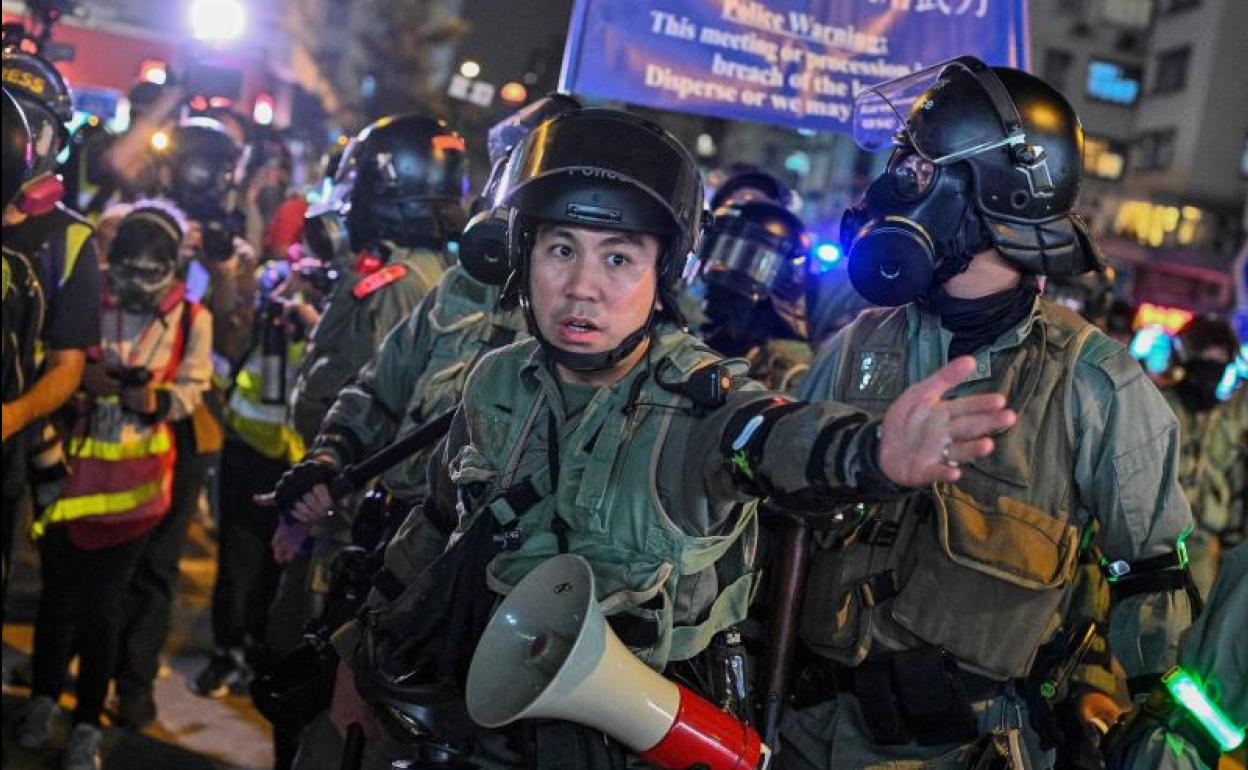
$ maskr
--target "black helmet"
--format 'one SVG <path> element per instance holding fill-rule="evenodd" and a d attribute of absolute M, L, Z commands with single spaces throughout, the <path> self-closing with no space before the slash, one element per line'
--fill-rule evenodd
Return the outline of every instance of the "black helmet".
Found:
<path fill-rule="evenodd" d="M 992 247 L 1022 272 L 1073 276 L 1105 265 L 1081 218 L 1072 212 L 1080 185 L 1083 133 L 1076 113 L 1061 93 L 1037 78 L 1019 70 L 989 67 L 973 57 L 963 57 L 865 90 L 855 101 L 855 139 L 867 150 L 896 145 L 886 173 L 872 184 L 861 204 L 846 213 L 841 235 L 850 258 L 850 276 L 867 298 L 885 305 L 912 298 L 914 288 L 926 288 L 934 278 L 945 279 L 965 268 L 975 251 Z M 937 261 L 945 261 L 940 276 L 932 269 Z"/>
<path fill-rule="evenodd" d="M 414 113 L 384 117 L 364 129 L 346 148 L 335 177 L 335 189 L 327 203 L 344 214 L 352 250 L 360 251 L 387 240 L 406 247 L 440 248 L 460 234 L 467 219 L 460 200 L 467 193 L 467 154 L 463 138 L 443 121 Z"/>
<path fill-rule="evenodd" d="M 715 191 L 710 201 L 711 211 L 717 211 L 732 202 L 763 199 L 770 200 L 788 209 L 793 205 L 796 197 L 792 189 L 777 177 L 761 169 L 748 168 L 732 173 Z"/>
<path fill-rule="evenodd" d="M 241 150 L 219 122 L 211 118 L 193 117 L 182 121 L 172 132 L 167 161 L 172 173 L 171 197 L 194 218 L 203 218 L 206 211 L 215 211 L 221 208 L 224 197 L 234 183 L 234 174 Z"/>
<path fill-rule="evenodd" d="M 31 142 L 29 129 L 22 110 L 7 88 L 3 88 L 3 207 L 12 201 L 31 172 L 34 164 L 33 148 Z"/>
<path fill-rule="evenodd" d="M 459 240 L 459 265 L 476 280 L 489 285 L 503 285 L 510 272 L 507 256 L 507 214 L 495 205 L 495 198 L 506 171 L 507 162 L 512 150 L 535 127 L 551 117 L 580 108 L 579 102 L 569 96 L 553 94 L 534 102 L 494 125 L 488 133 L 488 145 L 491 163 L 491 172 L 486 184 L 469 209 L 470 218 Z"/>
<path fill-rule="evenodd" d="M 29 127 L 37 163 L 35 174 L 52 172 L 55 168 L 57 155 L 69 137 L 67 125 L 73 118 L 73 98 L 68 84 L 52 64 L 39 56 L 11 48 L 3 51 L 3 85 L 21 105 Z"/>
<path fill-rule="evenodd" d="M 569 354 L 541 339 L 527 302 L 529 258 L 538 223 L 565 223 L 573 226 L 627 231 L 658 236 L 663 243 L 658 262 L 658 295 L 661 317 L 683 325 L 678 305 L 678 285 L 687 256 L 696 244 L 702 211 L 703 189 L 697 166 L 689 151 L 659 125 L 622 111 L 584 108 L 551 118 L 529 133 L 512 152 L 496 201 L 510 210 L 508 257 L 513 271 L 506 294 L 522 301 L 531 329 L 554 359 L 572 369 L 591 370 L 609 368 L 624 358 L 650 333 L 655 315 L 614 350 L 599 354 Z"/>

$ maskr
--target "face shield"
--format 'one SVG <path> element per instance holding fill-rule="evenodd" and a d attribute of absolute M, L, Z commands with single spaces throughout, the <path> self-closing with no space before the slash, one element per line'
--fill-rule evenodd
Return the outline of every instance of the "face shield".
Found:
<path fill-rule="evenodd" d="M 672 138 L 656 129 L 641 128 L 642 121 L 627 120 L 614 111 L 584 110 L 545 122 L 528 135 L 514 151 L 499 189 L 498 202 L 506 206 L 516 206 L 532 217 L 584 226 L 657 234 L 677 232 L 681 259 L 691 246 L 698 229 L 702 205 L 702 188 L 697 168 L 689 153 Z M 611 199 L 611 188 L 638 190 L 654 203 L 650 206 L 629 206 Z M 558 187 L 588 191 L 586 195 L 554 195 L 545 180 L 558 181 Z M 541 192 L 528 196 L 529 189 Z"/>
<path fill-rule="evenodd" d="M 999 147 L 1024 144 L 1025 138 L 1022 122 L 1008 92 L 990 67 L 972 57 L 961 57 L 866 89 L 855 100 L 853 127 L 855 142 L 866 151 L 873 152 L 892 147 L 900 141 L 910 145 L 924 160 L 937 165 L 947 165 Z"/>

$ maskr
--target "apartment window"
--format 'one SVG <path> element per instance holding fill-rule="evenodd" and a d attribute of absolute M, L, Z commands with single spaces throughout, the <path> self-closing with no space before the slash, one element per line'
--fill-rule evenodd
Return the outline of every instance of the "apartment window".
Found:
<path fill-rule="evenodd" d="M 1101 19 L 1106 23 L 1130 29 L 1144 29 L 1148 27 L 1152 19 L 1153 0 L 1103 0 L 1101 11 Z"/>
<path fill-rule="evenodd" d="M 1132 153 L 1134 160 L 1133 169 L 1141 172 L 1160 171 L 1169 167 L 1173 161 L 1175 149 L 1176 130 L 1172 128 L 1146 133 L 1137 138 Z"/>
<path fill-rule="evenodd" d="M 1055 88 L 1059 90 L 1065 89 L 1067 75 L 1073 62 L 1073 58 L 1070 52 L 1058 49 L 1048 49 L 1045 54 L 1043 69 L 1041 75 L 1042 79 Z"/>
<path fill-rule="evenodd" d="M 1182 90 L 1185 86 L 1191 51 L 1191 47 L 1182 47 L 1161 52 L 1157 57 L 1153 88 L 1153 93 L 1164 94 Z"/>
<path fill-rule="evenodd" d="M 1090 176 L 1111 181 L 1118 181 L 1122 179 L 1126 169 L 1128 150 L 1126 143 L 1091 135 L 1085 135 L 1083 162 L 1084 172 Z"/>
<path fill-rule="evenodd" d="M 1141 68 L 1101 59 L 1091 59 L 1088 66 L 1085 87 L 1086 93 L 1090 98 L 1121 105 L 1133 105 L 1138 98 L 1141 88 L 1142 73 Z"/>
<path fill-rule="evenodd" d="M 1199 6 L 1201 0 L 1157 0 L 1158 14 L 1162 15 L 1176 13 L 1188 10 Z"/>

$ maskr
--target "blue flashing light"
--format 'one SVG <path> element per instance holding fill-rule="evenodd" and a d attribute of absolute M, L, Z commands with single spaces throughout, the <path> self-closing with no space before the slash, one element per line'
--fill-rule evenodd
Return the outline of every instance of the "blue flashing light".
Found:
<path fill-rule="evenodd" d="M 832 242 L 824 242 L 817 245 L 814 250 L 815 259 L 812 264 L 814 272 L 819 273 L 824 273 L 829 271 L 839 262 L 842 257 L 842 251 L 839 244 Z"/>
<path fill-rule="evenodd" d="M 1164 374 L 1169 368 L 1172 345 L 1171 338 L 1161 326 L 1147 326 L 1137 331 L 1130 344 L 1129 349 L 1132 356 L 1141 361 L 1149 372 L 1156 375 Z"/>

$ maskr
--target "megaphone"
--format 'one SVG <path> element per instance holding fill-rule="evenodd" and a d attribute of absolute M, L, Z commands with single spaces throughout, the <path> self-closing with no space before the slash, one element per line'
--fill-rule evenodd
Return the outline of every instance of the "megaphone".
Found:
<path fill-rule="evenodd" d="M 474 653 L 467 680 L 466 699 L 468 712 L 475 722 L 490 729 L 524 718 L 553 718 L 581 723 L 612 736 L 647 761 L 664 768 L 688 768 L 696 765 L 712 770 L 765 770 L 771 755 L 755 730 L 684 687 L 661 676 L 632 655 L 608 626 L 598 607 L 592 571 L 588 563 L 576 554 L 565 554 L 544 562 L 520 581 L 493 615 Z"/>

